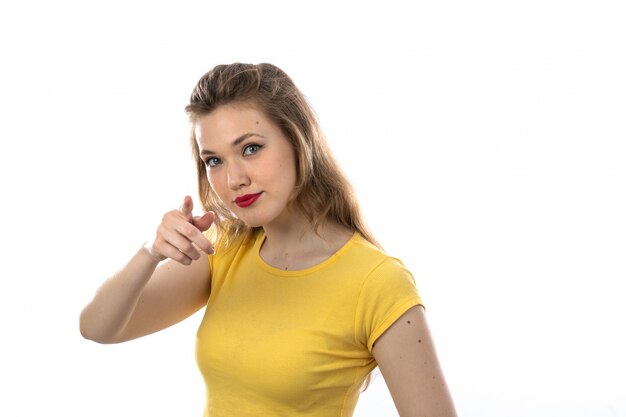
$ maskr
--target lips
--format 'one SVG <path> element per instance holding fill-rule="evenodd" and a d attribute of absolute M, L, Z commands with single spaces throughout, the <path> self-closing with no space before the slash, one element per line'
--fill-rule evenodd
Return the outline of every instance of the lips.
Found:
<path fill-rule="evenodd" d="M 235 200 L 235 204 L 242 208 L 247 207 L 251 205 L 259 198 L 262 193 L 263 192 L 258 192 L 260 193 L 252 194 L 248 194 L 241 196 L 237 197 Z"/>

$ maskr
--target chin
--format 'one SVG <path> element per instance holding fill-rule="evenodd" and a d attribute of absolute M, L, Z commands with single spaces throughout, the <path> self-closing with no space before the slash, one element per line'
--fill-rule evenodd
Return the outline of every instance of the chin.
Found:
<path fill-rule="evenodd" d="M 251 228 L 254 228 L 261 227 L 264 225 L 260 222 L 253 222 L 242 220 L 245 224 L 247 226 Z"/>
<path fill-rule="evenodd" d="M 276 210 L 272 207 L 266 207 L 262 208 L 258 207 L 251 209 L 242 210 L 235 214 L 238 218 L 240 220 L 250 227 L 263 227 L 279 219 L 283 219 L 284 211 Z"/>
<path fill-rule="evenodd" d="M 259 218 L 256 216 L 237 216 L 239 220 L 240 220 L 247 226 L 253 228 L 257 227 L 261 227 L 265 224 L 267 224 L 267 219 Z"/>

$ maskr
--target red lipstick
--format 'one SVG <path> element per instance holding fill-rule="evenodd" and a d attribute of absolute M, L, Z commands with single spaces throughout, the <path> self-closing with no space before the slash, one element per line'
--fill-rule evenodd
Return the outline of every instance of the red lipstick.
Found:
<path fill-rule="evenodd" d="M 247 207 L 251 205 L 259 198 L 262 193 L 263 192 L 258 192 L 260 193 L 252 194 L 248 194 L 241 196 L 240 196 L 235 199 L 235 203 L 240 207 L 243 208 Z"/>

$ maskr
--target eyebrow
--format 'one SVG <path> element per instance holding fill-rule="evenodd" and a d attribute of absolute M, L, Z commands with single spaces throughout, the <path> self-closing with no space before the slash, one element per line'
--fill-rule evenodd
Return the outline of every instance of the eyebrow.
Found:
<path fill-rule="evenodd" d="M 232 142 L 231 147 L 235 147 L 239 145 L 244 141 L 249 138 L 255 136 L 262 138 L 266 137 L 262 135 L 257 133 L 250 132 L 242 135 L 238 137 Z M 200 155 L 203 156 L 208 155 L 212 155 L 216 154 L 215 152 L 207 149 L 200 151 Z"/>

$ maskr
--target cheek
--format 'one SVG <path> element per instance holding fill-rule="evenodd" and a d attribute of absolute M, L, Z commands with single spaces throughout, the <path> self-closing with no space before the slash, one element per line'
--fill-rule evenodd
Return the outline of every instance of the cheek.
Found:
<path fill-rule="evenodd" d="M 286 147 L 283 151 L 280 160 L 279 168 L 283 175 L 289 179 L 295 181 L 295 177 L 297 176 L 297 165 L 295 152 L 290 147 Z"/>
<path fill-rule="evenodd" d="M 222 177 L 216 173 L 208 171 L 207 175 L 207 179 L 212 190 L 216 193 L 219 198 L 223 200 L 224 185 L 224 181 L 220 178 Z"/>

